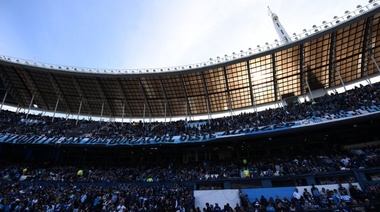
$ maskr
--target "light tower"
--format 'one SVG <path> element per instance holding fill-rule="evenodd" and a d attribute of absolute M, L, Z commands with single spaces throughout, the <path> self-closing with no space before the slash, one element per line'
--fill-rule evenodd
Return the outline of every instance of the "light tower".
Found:
<path fill-rule="evenodd" d="M 273 24 L 278 35 L 281 43 L 287 43 L 291 41 L 290 37 L 289 36 L 284 28 L 280 22 L 278 16 L 270 10 L 269 5 L 268 8 L 268 14 L 271 16 Z"/>

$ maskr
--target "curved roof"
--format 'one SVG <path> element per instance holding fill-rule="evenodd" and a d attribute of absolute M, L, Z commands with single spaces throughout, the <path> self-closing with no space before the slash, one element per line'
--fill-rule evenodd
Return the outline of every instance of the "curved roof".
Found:
<path fill-rule="evenodd" d="M 380 8 L 377 6 L 372 9 L 352 17 L 348 15 L 336 20 L 333 26 L 323 26 L 304 32 L 291 42 L 285 45 L 281 45 L 277 48 L 261 47 L 259 52 L 255 54 L 238 55 L 234 58 L 219 58 L 206 64 L 192 67 L 173 69 L 169 71 L 153 70 L 136 70 L 136 72 L 108 71 L 75 71 L 67 67 L 49 67 L 37 66 L 28 62 L 12 61 L 5 57 L 0 59 L 0 98 L 4 99 L 6 103 L 27 109 L 32 104 L 45 111 L 55 111 L 63 113 L 110 117 L 172 117 L 204 115 L 246 108 L 252 108 L 258 105 L 277 101 L 284 97 L 303 95 L 308 92 L 308 85 L 311 90 L 322 88 L 331 88 L 341 84 L 339 75 L 345 83 L 377 74 L 379 70 L 373 61 L 380 61 L 380 37 L 379 32 Z"/>

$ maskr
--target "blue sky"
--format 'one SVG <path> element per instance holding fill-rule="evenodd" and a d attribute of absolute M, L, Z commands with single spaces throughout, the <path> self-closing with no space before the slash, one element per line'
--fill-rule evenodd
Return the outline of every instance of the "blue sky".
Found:
<path fill-rule="evenodd" d="M 267 11 L 267 5 L 278 15 L 288 34 L 299 33 L 304 29 L 311 29 L 313 25 L 321 25 L 322 21 L 331 21 L 335 15 L 343 17 L 345 10 L 354 11 L 359 4 L 363 6 L 369 3 L 365 0 L 253 0 L 97 0 L 0 0 L 0 55 L 3 55 L 46 63 L 79 67 L 120 69 L 155 68 L 195 64 L 234 52 L 245 51 L 267 42 L 271 43 L 278 38 Z"/>

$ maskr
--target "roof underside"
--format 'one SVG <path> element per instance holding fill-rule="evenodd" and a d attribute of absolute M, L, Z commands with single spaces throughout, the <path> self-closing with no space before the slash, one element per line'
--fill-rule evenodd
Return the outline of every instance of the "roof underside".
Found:
<path fill-rule="evenodd" d="M 31 105 L 36 105 L 43 111 L 55 111 L 67 114 L 77 114 L 108 117 L 171 117 L 204 115 L 246 108 L 253 108 L 257 105 L 278 101 L 283 97 L 302 95 L 308 92 L 306 78 L 311 90 L 337 86 L 341 84 L 337 70 L 345 83 L 379 73 L 373 60 L 380 61 L 380 32 L 379 27 L 380 9 L 371 12 L 337 26 L 304 39 L 276 49 L 234 61 L 230 61 L 212 66 L 186 71 L 165 73 L 133 75 L 129 74 L 119 75 L 86 74 L 46 69 L 0 60 L 0 98 L 5 99 L 5 103 L 27 109 Z"/>

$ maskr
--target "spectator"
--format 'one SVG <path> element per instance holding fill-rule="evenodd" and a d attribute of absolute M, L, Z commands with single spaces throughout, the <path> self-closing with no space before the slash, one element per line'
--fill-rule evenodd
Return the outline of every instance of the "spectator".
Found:
<path fill-rule="evenodd" d="M 298 188 L 295 188 L 295 190 L 292 195 L 292 197 L 298 200 L 300 200 L 301 196 L 301 195 L 298 190 Z"/>
<path fill-rule="evenodd" d="M 267 211 L 270 212 L 275 212 L 276 211 L 275 208 L 276 207 L 274 207 L 272 202 L 269 202 L 268 206 L 266 208 Z"/>
<path fill-rule="evenodd" d="M 306 201 L 310 203 L 310 202 L 314 200 L 313 197 L 310 192 L 307 191 L 307 188 L 304 188 L 303 197 L 305 200 Z"/>
<path fill-rule="evenodd" d="M 316 185 L 312 184 L 311 191 L 313 198 L 318 204 L 321 202 L 321 196 L 318 188 L 314 186 Z"/>

